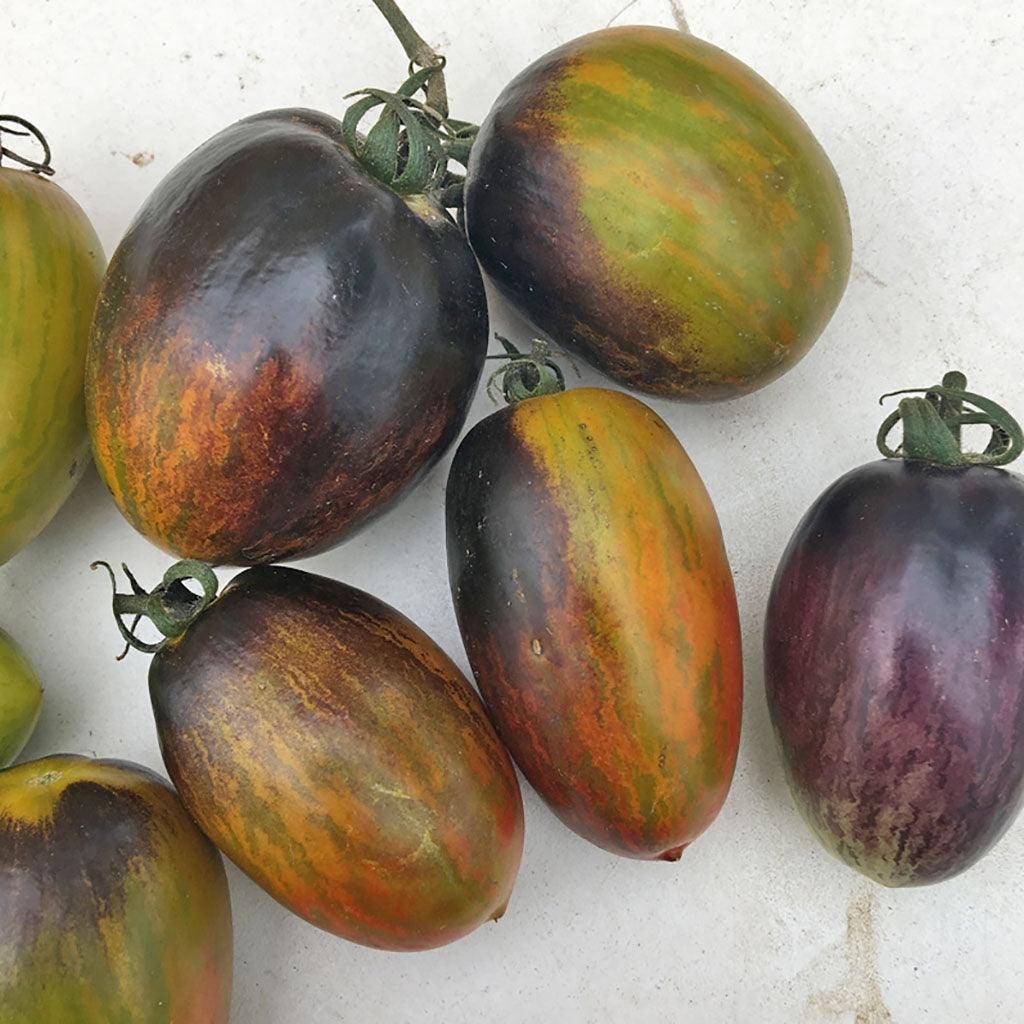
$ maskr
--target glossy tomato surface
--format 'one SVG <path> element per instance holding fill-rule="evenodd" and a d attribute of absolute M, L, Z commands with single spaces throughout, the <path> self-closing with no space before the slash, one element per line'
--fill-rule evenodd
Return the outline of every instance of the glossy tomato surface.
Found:
<path fill-rule="evenodd" d="M 89 461 L 83 390 L 89 328 L 105 264 L 101 245 L 84 212 L 66 192 L 49 180 L 29 172 L 0 168 L 0 461 L 0 565 L 12 557 L 45 527 L 78 482 Z"/>
<path fill-rule="evenodd" d="M 33 733 L 41 711 L 43 694 L 38 676 L 19 645 L 4 631 L 0 628 L 0 769 L 5 768 L 14 761 Z"/>
<path fill-rule="evenodd" d="M 123 514 L 148 538 L 172 553 L 219 563 L 261 563 L 312 553 L 337 543 L 391 504 L 435 462 L 457 435 L 478 381 L 487 344 L 487 304 L 477 265 L 459 229 L 443 210 L 422 197 L 404 200 L 371 178 L 346 149 L 338 121 L 310 110 L 279 110 L 249 118 L 220 133 L 184 160 L 152 194 L 113 257 L 98 305 L 88 364 L 88 412 L 96 463 Z"/>

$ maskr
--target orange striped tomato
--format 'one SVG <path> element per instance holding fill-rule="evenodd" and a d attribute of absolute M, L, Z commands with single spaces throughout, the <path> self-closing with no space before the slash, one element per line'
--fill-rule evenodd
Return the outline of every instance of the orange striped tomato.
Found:
<path fill-rule="evenodd" d="M 163 754 L 171 778 L 196 821 L 230 859 L 280 902 L 317 926 L 365 945 L 397 950 L 425 949 L 452 941 L 504 912 L 520 862 L 523 840 L 522 803 L 513 767 L 472 688 L 451 660 L 413 623 L 379 600 L 343 584 L 294 569 L 270 567 L 245 571 L 175 640 L 167 642 L 151 663 L 150 689 Z"/>
<path fill-rule="evenodd" d="M 487 417 L 466 436 L 453 461 L 447 492 L 448 560 L 456 609 L 473 670 L 499 732 L 529 781 L 570 828 L 607 850 L 634 857 L 673 859 L 715 819 L 728 791 L 737 754 L 742 692 L 740 637 L 733 585 L 714 508 L 693 465 L 665 423 L 641 401 L 604 389 L 579 389 L 520 402 Z"/>

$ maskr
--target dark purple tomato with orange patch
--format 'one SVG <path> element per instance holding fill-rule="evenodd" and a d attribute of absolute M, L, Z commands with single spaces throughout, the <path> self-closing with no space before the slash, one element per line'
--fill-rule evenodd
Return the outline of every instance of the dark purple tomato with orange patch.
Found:
<path fill-rule="evenodd" d="M 229 127 L 192 153 L 161 183 L 140 212 L 113 257 L 98 303 L 87 367 L 87 409 L 96 463 L 118 506 L 135 528 L 170 552 L 218 563 L 259 563 L 311 554 L 337 544 L 393 503 L 436 461 L 458 434 L 478 381 L 487 344 L 487 304 L 477 264 L 460 230 L 438 202 L 424 195 L 401 196 L 367 173 L 347 145 L 339 121 L 311 110 L 291 109 L 258 114 Z"/>
<path fill-rule="evenodd" d="M 761 387 L 794 366 L 821 334 L 841 300 L 852 262 L 850 222 L 843 190 L 829 158 L 800 116 L 768 83 L 734 57 L 699 39 L 663 28 L 636 26 L 605 29 L 573 40 L 545 55 L 515 78 L 500 95 L 474 143 L 464 194 L 468 236 L 487 275 L 529 321 L 621 384 L 652 395 L 693 400 L 729 398 Z"/>
<path fill-rule="evenodd" d="M 932 389 L 928 398 L 904 399 L 899 410 L 905 424 L 901 456 L 856 468 L 827 489 L 799 524 L 778 568 L 769 603 L 765 636 L 767 697 L 791 786 L 802 813 L 827 848 L 874 880 L 890 886 L 918 885 L 952 877 L 978 860 L 1014 820 L 1024 793 L 1024 481 L 998 467 L 1020 453 L 1020 430 L 1002 409 L 963 391 L 963 377 L 948 375 L 943 387 Z M 957 441 L 961 424 L 979 422 L 979 413 L 961 411 L 966 399 L 996 428 L 990 451 L 976 456 L 961 452 Z"/>

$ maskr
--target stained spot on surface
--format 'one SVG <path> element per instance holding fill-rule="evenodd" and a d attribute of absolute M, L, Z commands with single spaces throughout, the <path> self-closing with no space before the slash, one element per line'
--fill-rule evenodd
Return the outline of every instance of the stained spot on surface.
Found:
<path fill-rule="evenodd" d="M 155 156 L 152 152 L 144 151 L 140 151 L 133 154 L 128 155 L 128 157 L 134 165 L 140 168 L 150 165 L 154 161 Z"/>
<path fill-rule="evenodd" d="M 847 966 L 845 975 L 835 988 L 812 995 L 808 1001 L 809 1008 L 821 1014 L 823 1019 L 849 1019 L 848 1014 L 853 1013 L 853 1024 L 892 1024 L 893 1017 L 884 1000 L 878 973 L 878 944 L 875 917 L 878 907 L 877 898 L 873 885 L 864 885 L 852 896 L 847 909 L 847 926 L 845 940 L 840 947 Z"/>
<path fill-rule="evenodd" d="M 673 20 L 681 33 L 690 34 L 690 31 L 685 13 L 679 0 L 669 0 L 670 10 Z"/>

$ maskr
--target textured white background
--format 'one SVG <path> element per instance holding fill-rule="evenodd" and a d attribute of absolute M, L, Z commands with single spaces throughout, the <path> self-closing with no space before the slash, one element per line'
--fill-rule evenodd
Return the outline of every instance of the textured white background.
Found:
<path fill-rule="evenodd" d="M 1024 7 L 1014 0 L 899 2 L 888 0 L 686 0 L 690 29 L 748 62 L 793 101 L 830 153 L 846 186 L 855 234 L 855 268 L 844 303 L 819 345 L 788 377 L 750 398 L 709 408 L 652 402 L 687 447 L 718 505 L 740 595 L 746 650 L 747 698 L 739 766 L 732 793 L 716 825 L 674 865 L 629 862 L 598 851 L 563 828 L 528 790 L 526 855 L 507 917 L 448 948 L 418 955 L 382 955 L 321 934 L 281 909 L 232 868 L 238 968 L 233 1021 L 244 1024 L 668 1021 L 689 1024 L 808 1024 L 812 1022 L 1001 1024 L 1022 1019 L 1021 949 L 1024 944 L 1024 822 L 967 875 L 936 888 L 896 892 L 875 888 L 821 851 L 795 814 L 781 776 L 762 693 L 761 620 L 772 572 L 795 522 L 815 496 L 840 473 L 871 458 L 882 390 L 935 382 L 950 365 L 963 368 L 976 388 L 1024 412 L 1024 357 L 1018 335 L 1021 280 Z M 345 92 L 363 85 L 396 85 L 405 61 L 369 0 L 215 0 L 157 4 L 156 0 L 8 0 L 0 14 L 0 108 L 35 120 L 51 137 L 60 181 L 91 214 L 109 254 L 147 193 L 190 149 L 235 119 L 273 106 L 304 105 L 339 113 Z M 47 683 L 45 715 L 26 756 L 69 750 L 161 765 L 145 687 L 147 659 L 137 653 L 119 665 L 105 579 L 87 570 L 93 558 L 125 559 L 152 583 L 168 561 L 126 526 L 92 472 L 40 540 L 0 570 L 0 621 L 25 644 Z M 447 55 L 456 115 L 480 120 L 506 80 L 546 49 L 611 21 L 674 24 L 683 10 L 668 0 L 405 0 L 409 16 Z M 441 514 L 448 458 L 412 496 L 355 540 L 305 565 L 380 594 L 424 627 L 465 667 L 446 582 Z M 523 328 L 495 303 L 495 324 L 526 340 Z M 490 411 L 481 395 L 470 422 Z"/>

